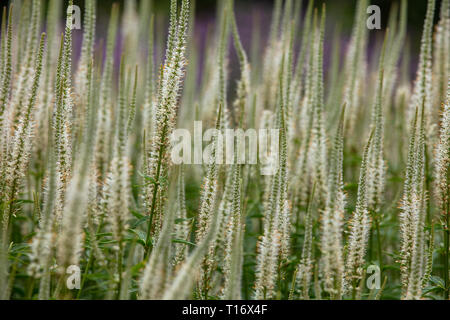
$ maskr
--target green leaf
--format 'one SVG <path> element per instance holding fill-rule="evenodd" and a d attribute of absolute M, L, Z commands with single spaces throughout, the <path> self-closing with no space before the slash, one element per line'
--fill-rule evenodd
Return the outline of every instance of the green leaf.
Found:
<path fill-rule="evenodd" d="M 175 219 L 175 224 L 179 224 L 183 222 L 189 221 L 189 222 L 193 220 L 194 218 L 192 217 L 190 218 L 181 218 Z"/>
<path fill-rule="evenodd" d="M 182 239 L 172 239 L 172 242 L 175 243 L 179 243 L 188 245 L 192 246 L 196 246 L 196 244 Z"/>
<path fill-rule="evenodd" d="M 136 229 L 130 229 L 129 231 L 133 233 L 137 236 L 137 243 L 141 244 L 144 248 L 146 245 L 146 233 L 144 231 Z"/>

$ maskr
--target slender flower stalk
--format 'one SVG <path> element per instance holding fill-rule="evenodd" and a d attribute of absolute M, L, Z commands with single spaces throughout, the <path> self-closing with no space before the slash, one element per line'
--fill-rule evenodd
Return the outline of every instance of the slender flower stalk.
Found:
<path fill-rule="evenodd" d="M 6 161 L 5 179 L 2 185 L 2 193 L 4 196 L 2 209 L 2 233 L 3 243 L 5 243 L 9 228 L 15 209 L 15 203 L 19 194 L 24 174 L 28 165 L 32 143 L 32 128 L 34 121 L 34 110 L 36 103 L 42 70 L 42 63 L 44 51 L 44 45 L 45 33 L 42 33 L 38 51 L 36 57 L 35 71 L 32 86 L 29 94 L 27 103 L 23 113 L 20 118 L 15 132 L 12 138 L 11 143 L 8 147 L 8 153 Z"/>
<path fill-rule="evenodd" d="M 370 149 L 373 143 L 374 132 L 373 130 L 365 148 L 362 162 L 360 172 L 356 207 L 350 222 L 350 231 L 345 268 L 345 276 L 343 285 L 345 292 L 352 292 L 353 297 L 356 295 L 356 291 L 363 279 L 363 275 L 365 263 L 365 256 L 367 249 L 371 224 L 371 219 L 368 208 L 367 180 L 367 176 L 369 172 L 368 163 L 369 159 Z"/>
<path fill-rule="evenodd" d="M 389 40 L 389 33 L 387 30 L 380 57 L 376 91 L 372 111 L 371 127 L 374 132 L 373 140 L 371 144 L 367 166 L 366 185 L 367 208 L 371 214 L 374 224 L 374 228 L 376 232 L 378 257 L 381 269 L 383 265 L 380 226 L 383 217 L 381 213 L 381 207 L 384 200 L 385 179 L 386 173 L 386 166 L 384 156 L 384 134 L 385 112 L 384 107 L 386 99 L 383 99 L 384 85 L 384 74 L 386 66 L 385 61 L 385 52 L 387 44 Z M 371 241 L 373 238 L 373 233 L 371 229 Z"/>
<path fill-rule="evenodd" d="M 95 151 L 95 159 L 96 167 L 99 172 L 99 180 L 103 180 L 109 167 L 109 162 L 111 158 L 112 147 L 110 142 L 111 138 L 108 137 L 108 128 L 112 125 L 111 121 L 113 110 L 113 77 L 114 55 L 116 44 L 116 38 L 118 30 L 118 22 L 119 10 L 118 5 L 114 4 L 111 10 L 111 14 L 108 28 L 105 59 L 100 87 L 100 99 L 98 135 L 97 136 Z"/>
<path fill-rule="evenodd" d="M 154 50 L 154 15 L 152 15 L 150 19 L 150 23 L 148 41 L 148 52 L 147 59 L 146 78 L 145 89 L 144 108 L 145 121 L 144 119 L 146 133 L 148 134 L 152 133 L 152 125 L 154 122 L 153 118 L 154 98 Z"/>
<path fill-rule="evenodd" d="M 8 19 L 8 23 L 6 35 L 5 39 L 3 40 L 2 51 L 4 51 L 4 56 L 2 62 L 4 64 L 2 70 L 1 81 L 2 85 L 0 91 L 0 146 L 1 150 L 0 161 L 0 172 L 2 172 L 2 176 L 5 169 L 4 166 L 5 157 L 7 149 L 8 138 L 7 140 L 9 123 L 5 116 L 6 116 L 5 112 L 9 98 L 11 88 L 12 66 L 12 27 L 13 23 L 12 18 L 12 5 L 9 10 Z M 2 189 L 0 187 L 0 196 L 3 196 Z"/>
<path fill-rule="evenodd" d="M 433 86 L 434 92 L 433 106 L 443 103 L 446 98 L 446 87 L 448 79 L 450 76 L 450 62 L 447 55 L 450 49 L 450 1 L 446 0 L 441 1 L 440 14 L 440 19 L 435 31 L 434 48 L 433 80 Z"/>
<path fill-rule="evenodd" d="M 450 276 L 449 272 L 450 246 L 449 242 L 450 236 L 450 219 L 449 215 L 450 211 L 450 185 L 449 181 L 450 177 L 450 79 L 448 80 L 447 100 L 443 107 L 443 111 L 440 132 L 440 139 L 436 149 L 435 166 L 435 194 L 438 206 L 443 219 L 444 258 L 444 269 L 445 297 L 447 300 L 449 297 Z"/>
<path fill-rule="evenodd" d="M 149 299 L 161 299 L 165 293 L 165 291 L 170 284 L 170 280 L 172 276 L 172 266 L 170 262 L 172 245 L 171 247 L 171 235 L 174 225 L 176 214 L 176 208 L 174 199 L 167 203 L 168 209 L 160 236 L 150 256 L 143 273 L 140 289 L 140 299 L 148 300 Z M 172 191 L 172 196 L 175 196 Z"/>
<path fill-rule="evenodd" d="M 190 221 L 187 214 L 186 202 L 185 187 L 186 189 L 185 180 L 185 170 L 183 165 L 181 165 L 179 170 L 179 174 L 177 186 L 177 208 L 176 206 L 177 213 L 176 217 L 177 219 L 175 227 L 175 231 L 177 239 L 185 241 L 189 241 L 190 231 Z M 189 246 L 184 243 L 176 244 L 173 263 L 175 267 L 183 263 L 188 255 L 189 251 Z"/>
<path fill-rule="evenodd" d="M 422 282 L 425 271 L 425 246 L 426 248 L 425 229 L 426 193 L 424 185 L 425 163 L 425 109 L 425 100 L 424 98 L 421 110 L 421 115 L 419 127 L 417 127 L 417 111 L 414 119 L 413 130 L 411 136 L 408 156 L 408 160 L 402 204 L 401 221 L 402 240 L 401 255 L 402 290 L 402 299 L 420 299 L 422 291 Z"/>
<path fill-rule="evenodd" d="M 89 180 L 88 177 L 93 146 L 90 142 L 95 139 L 96 129 L 96 111 L 93 105 L 97 103 L 94 99 L 93 84 L 93 63 L 91 62 L 88 68 L 88 94 L 87 98 L 88 104 L 88 122 L 84 137 L 82 153 L 83 151 L 82 161 L 78 162 L 74 170 L 73 177 L 68 185 L 65 200 L 61 225 L 61 234 L 58 240 L 57 253 L 59 266 L 64 269 L 71 265 L 78 265 L 82 249 L 83 226 L 85 222 L 88 202 L 88 184 Z"/>
<path fill-rule="evenodd" d="M 225 282 L 223 290 L 223 298 L 229 300 L 238 300 L 241 296 L 240 287 L 241 289 L 242 263 L 244 226 L 241 205 L 241 169 L 239 164 L 235 164 L 233 170 L 233 189 L 231 215 L 229 219 L 227 228 L 225 253 L 224 274 Z"/>
<path fill-rule="evenodd" d="M 241 76 L 237 84 L 236 94 L 236 98 L 233 105 L 236 111 L 236 123 L 241 126 L 245 126 L 244 119 L 246 119 L 246 109 L 248 102 L 250 91 L 250 80 L 251 76 L 250 71 L 250 65 L 245 51 L 241 42 L 233 9 L 230 7 L 231 21 L 231 27 L 234 41 L 234 45 L 238 54 L 241 71 Z"/>
<path fill-rule="evenodd" d="M 29 90 L 31 90 L 32 83 L 33 61 L 34 61 L 33 56 L 37 50 L 39 38 L 40 22 L 41 2 L 40 0 L 32 0 L 31 15 L 29 22 L 28 29 L 26 33 L 24 52 L 25 51 L 24 63 L 19 64 L 19 70 L 14 81 L 16 85 L 13 88 L 12 98 L 10 103 L 11 107 L 9 110 L 9 116 L 12 122 L 11 125 L 16 131 L 19 119 L 22 115 L 23 109 L 26 104 L 28 97 Z"/>
<path fill-rule="evenodd" d="M 9 243 L 9 235 L 11 230 L 12 220 L 16 211 L 19 207 L 16 202 L 22 187 L 23 179 L 29 162 L 32 145 L 32 128 L 34 121 L 34 114 L 42 70 L 42 62 L 44 53 L 45 33 L 42 33 L 41 37 L 37 53 L 36 52 L 35 71 L 33 81 L 24 112 L 20 118 L 17 128 L 8 147 L 8 153 L 5 160 L 6 164 L 3 178 L 0 188 L 0 193 L 2 197 L 0 209 L 1 209 L 0 232 L 0 273 L 0 289 L 2 290 L 1 299 L 5 299 L 9 298 L 6 279 L 8 272 L 7 249 L 6 244 Z"/>
<path fill-rule="evenodd" d="M 432 33 L 435 5 L 435 0 L 428 0 L 427 11 L 423 31 L 421 43 L 421 47 L 418 67 L 415 81 L 413 94 L 411 100 L 411 106 L 409 110 L 409 119 L 412 119 L 414 110 L 418 106 L 424 103 L 425 109 L 425 115 L 429 122 L 433 119 L 432 112 L 432 102 L 431 95 L 433 91 L 432 88 Z M 432 134 L 434 130 L 431 124 L 428 128 L 430 132 L 427 132 L 427 135 Z"/>
<path fill-rule="evenodd" d="M 213 224 L 212 220 L 215 216 L 218 187 L 218 172 L 219 174 L 218 160 L 220 156 L 220 151 L 223 143 L 220 139 L 219 133 L 220 133 L 222 118 L 222 107 L 220 104 L 219 107 L 216 122 L 216 137 L 214 135 L 211 150 L 212 150 L 208 164 L 206 176 L 203 183 L 201 196 L 201 200 L 198 217 L 196 234 L 195 236 L 197 242 L 201 242 L 209 233 Z M 215 242 L 216 239 L 212 239 L 214 240 L 205 256 L 201 266 L 200 277 L 198 285 L 199 291 L 204 298 L 207 299 L 210 288 L 210 281 L 212 269 L 215 264 L 214 258 Z M 217 218 L 222 219 L 222 217 Z"/>
<path fill-rule="evenodd" d="M 2 22 L 0 28 L 0 35 L 1 39 L 0 46 L 1 50 L 0 51 L 0 83 L 4 82 L 3 81 L 2 79 L 4 74 L 4 70 L 6 63 L 5 64 L 6 51 L 7 43 L 6 30 L 7 12 L 7 8 L 3 6 L 2 17 Z"/>
<path fill-rule="evenodd" d="M 422 295 L 422 290 L 423 278 L 425 274 L 425 266 L 424 262 L 426 261 L 425 250 L 425 233 L 426 199 L 424 187 L 424 179 L 419 180 L 422 175 L 423 178 L 423 165 L 419 160 L 415 174 L 419 175 L 415 191 L 412 195 L 412 208 L 414 226 L 413 227 L 414 236 L 413 247 L 411 251 L 411 255 L 410 274 L 408 280 L 408 284 L 405 299 L 420 299 Z M 424 144 L 425 136 L 423 125 L 420 131 L 420 136 L 417 148 L 419 153 L 419 157 L 424 157 L 425 143 Z"/>
<path fill-rule="evenodd" d="M 309 200 L 306 212 L 305 219 L 305 232 L 301 258 L 299 265 L 297 267 L 296 281 L 298 281 L 301 291 L 301 299 L 309 300 L 309 293 L 311 282 L 312 277 L 314 272 L 313 267 L 313 225 L 312 208 L 314 200 L 315 190 L 315 186 L 314 186 Z M 293 288 L 295 291 L 295 284 Z"/>
<path fill-rule="evenodd" d="M 129 124 L 132 120 L 134 116 L 133 114 L 136 102 L 135 99 L 138 73 L 137 67 L 135 73 L 133 95 L 131 99 L 130 105 L 127 109 L 127 102 L 125 74 L 125 60 L 122 56 L 120 71 L 119 82 L 119 102 L 117 106 L 115 114 L 117 115 L 116 124 L 116 134 L 114 141 L 113 158 L 105 186 L 104 197 L 105 195 L 107 219 L 113 234 L 113 238 L 117 244 L 114 248 L 116 255 L 117 291 L 119 296 L 121 292 L 122 268 L 122 261 L 124 250 L 124 241 L 128 228 L 128 224 L 130 217 L 129 207 L 131 200 L 129 192 L 130 188 L 130 166 L 126 151 L 127 147 L 128 137 L 130 129 Z"/>
<path fill-rule="evenodd" d="M 58 175 L 57 184 L 57 197 L 55 210 L 58 220 L 62 218 L 63 205 L 65 202 L 65 196 L 66 190 L 72 176 L 72 115 L 73 107 L 71 78 L 72 58 L 72 10 L 73 2 L 70 0 L 67 12 L 66 24 L 64 36 L 61 40 L 61 45 L 57 68 L 56 83 L 56 95 L 54 113 L 54 129 L 55 157 L 57 165 L 57 171 Z"/>
<path fill-rule="evenodd" d="M 287 137 L 285 116 L 286 112 L 285 106 L 283 80 L 283 61 L 280 70 L 278 96 L 277 121 L 277 128 L 280 132 L 279 137 L 279 144 L 280 148 L 275 175 L 271 178 L 270 189 L 270 193 L 264 215 L 264 228 L 263 235 L 257 245 L 258 251 L 254 299 L 268 299 L 273 297 L 275 293 L 276 281 L 281 270 L 280 263 L 284 263 L 288 255 L 289 249 L 289 234 L 290 214 L 287 196 L 288 185 L 287 174 Z"/>
<path fill-rule="evenodd" d="M 330 294 L 333 299 L 340 299 L 342 295 L 342 281 L 344 274 L 343 244 L 343 219 L 345 208 L 345 195 L 343 189 L 343 161 L 344 139 L 344 124 L 345 108 L 342 112 L 334 143 L 330 166 L 328 186 L 329 191 L 325 208 L 322 214 L 322 237 L 321 246 L 323 275 L 325 279 L 325 290 Z"/>
<path fill-rule="evenodd" d="M 158 94 L 158 101 L 155 109 L 154 126 L 153 124 L 154 132 L 151 148 L 149 154 L 147 174 L 152 180 L 147 186 L 145 193 L 145 200 L 147 208 L 147 212 L 150 217 L 147 229 L 146 244 L 146 255 L 149 255 L 151 244 L 151 236 L 157 237 L 162 220 L 162 214 L 160 205 L 158 205 L 158 199 L 163 199 L 167 188 L 166 177 L 168 173 L 169 138 L 174 128 L 176 121 L 177 101 L 182 85 L 183 72 L 186 62 L 185 56 L 186 46 L 186 37 L 188 29 L 189 15 L 189 0 L 183 0 L 180 14 L 177 20 L 176 0 L 171 0 L 171 15 L 169 33 L 167 44 L 166 57 L 160 80 L 160 86 Z"/>
<path fill-rule="evenodd" d="M 78 116 L 79 122 L 77 125 L 79 127 L 78 131 L 83 131 L 82 124 L 86 115 L 85 111 L 87 102 L 86 100 L 88 88 L 87 87 L 88 77 L 87 75 L 89 64 L 93 57 L 95 33 L 96 17 L 96 0 L 88 0 L 85 7 L 83 32 L 83 41 L 81 51 L 81 56 L 78 64 L 78 68 L 75 74 L 75 85 L 78 105 L 77 108 L 80 115 Z"/>
<path fill-rule="evenodd" d="M 345 81 L 343 99 L 348 109 L 346 123 L 347 135 L 351 135 L 355 129 L 357 116 L 360 110 L 358 108 L 361 98 L 358 92 L 361 92 L 363 85 L 363 79 L 365 72 L 365 63 L 364 52 L 366 48 L 367 41 L 366 12 L 368 5 L 368 0 L 359 0 L 357 3 L 356 13 L 353 28 L 351 41 L 346 55 L 344 68 L 345 76 Z"/>
<path fill-rule="evenodd" d="M 205 255 L 208 249 L 214 241 L 217 236 L 218 226 L 219 226 L 218 211 L 214 210 L 215 213 L 211 220 L 212 222 L 208 232 L 202 241 L 198 244 L 196 248 L 186 260 L 180 268 L 176 275 L 173 279 L 171 283 L 166 289 L 162 298 L 164 300 L 183 300 L 189 297 L 195 278 L 191 276 L 196 272 L 198 266 L 204 258 Z"/>

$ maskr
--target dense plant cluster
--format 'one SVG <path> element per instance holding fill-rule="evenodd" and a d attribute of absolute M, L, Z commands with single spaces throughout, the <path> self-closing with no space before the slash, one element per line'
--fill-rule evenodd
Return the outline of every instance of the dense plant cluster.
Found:
<path fill-rule="evenodd" d="M 263 41 L 257 24 L 252 30 L 252 50 L 246 51 L 241 41 L 233 0 L 218 0 L 215 29 L 207 36 L 204 53 L 195 39 L 194 1 L 171 0 L 167 34 L 160 31 L 166 21 L 154 18 L 151 0 L 126 0 L 124 9 L 112 5 L 105 42 L 96 37 L 97 11 L 101 4 L 95 0 L 85 0 L 80 57 L 73 60 L 73 1 L 47 0 L 14 1 L 2 11 L 0 48 L 0 299 L 449 299 L 450 150 L 450 1 L 428 0 L 416 76 L 411 80 L 407 25 L 407 0 L 393 3 L 383 41 L 369 41 L 370 30 L 366 27 L 368 0 L 358 0 L 352 32 L 346 44 L 338 30 L 331 36 L 326 31 L 326 6 L 309 1 L 302 11 L 302 1 L 275 0 L 269 36 Z M 278 129 L 279 136 L 274 175 L 262 175 L 262 165 L 219 162 L 221 144 L 217 134 L 211 137 L 210 160 L 201 165 L 175 165 L 171 158 L 171 136 L 176 128 L 192 128 L 194 121 L 201 121 L 220 132 L 229 129 Z M 81 269 L 79 288 L 66 286 L 73 267 Z M 332 39 L 330 61 L 324 70 L 324 45 L 327 38 Z M 233 80 L 231 61 L 237 56 L 239 75 Z"/>

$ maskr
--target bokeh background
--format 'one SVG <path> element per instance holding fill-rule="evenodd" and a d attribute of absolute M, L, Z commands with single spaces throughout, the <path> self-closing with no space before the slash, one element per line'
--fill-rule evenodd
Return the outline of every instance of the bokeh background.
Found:
<path fill-rule="evenodd" d="M 236 17 L 244 46 L 250 54 L 251 50 L 253 29 L 258 28 L 260 37 L 259 42 L 262 51 L 269 29 L 274 0 L 235 0 Z M 349 39 L 351 32 L 357 0 L 315 0 L 315 6 L 320 8 L 321 4 L 325 2 L 327 9 L 327 20 L 325 44 L 325 64 L 327 62 L 334 38 L 339 36 L 344 42 Z M 423 27 L 427 4 L 427 0 L 408 0 L 408 34 L 407 47 L 410 51 L 411 69 L 411 77 L 415 74 L 420 46 L 421 31 Z M 201 50 L 206 46 L 205 39 L 208 33 L 212 31 L 214 27 L 217 7 L 217 0 L 195 0 L 195 7 L 196 16 L 194 33 L 196 43 Z M 382 30 L 374 30 L 369 33 L 370 39 L 369 45 L 374 47 L 374 52 L 384 35 L 392 6 L 400 4 L 400 0 L 371 0 L 371 4 L 378 5 L 381 9 Z M 118 2 L 122 11 L 129 0 L 98 0 L 97 38 L 101 39 L 105 37 L 108 19 L 112 3 Z M 166 28 L 170 0 L 153 0 L 154 11 L 157 18 L 156 37 L 165 38 Z M 302 2 L 302 9 L 304 13 L 309 0 L 293 0 Z M 84 0 L 74 0 L 74 4 L 79 5 L 83 10 Z M 75 30 L 74 34 L 75 38 L 80 37 L 83 32 Z M 440 7 L 441 0 L 436 0 L 436 14 Z M 298 30 L 298 41 L 301 35 L 301 30 Z M 140 0 L 135 0 L 138 9 Z M 345 44 L 340 51 L 345 51 Z M 77 47 L 73 52 L 77 55 Z M 436 22 L 439 14 L 435 15 Z"/>
<path fill-rule="evenodd" d="M 252 35 L 258 35 L 259 50 L 263 50 L 269 30 L 274 0 L 234 0 L 237 21 L 243 44 L 250 57 L 252 52 L 259 51 L 251 48 L 256 39 L 252 39 Z M 345 55 L 346 45 L 350 37 L 357 0 L 315 0 L 315 6 L 320 8 L 322 3 L 326 3 L 327 11 L 327 21 L 325 41 L 325 72 L 332 48 L 333 40 L 339 38 L 341 45 L 341 56 Z M 408 49 L 411 77 L 415 74 L 420 46 L 421 31 L 423 27 L 427 4 L 427 0 L 408 0 L 408 12 L 407 43 L 404 52 Z M 194 40 L 200 56 L 205 53 L 204 49 L 208 46 L 207 35 L 214 30 L 217 7 L 217 0 L 195 0 L 195 7 L 196 16 L 194 32 Z M 400 5 L 400 0 L 372 0 L 370 4 L 377 5 L 381 8 L 381 30 L 372 30 L 369 34 L 369 56 L 372 51 L 375 56 L 385 33 L 391 9 L 394 4 Z M 112 3 L 118 3 L 122 11 L 132 1 L 136 2 L 136 7 L 139 13 L 140 0 L 97 0 L 97 41 L 101 44 L 106 37 L 106 30 Z M 153 8 L 156 18 L 155 34 L 159 48 L 160 55 L 162 54 L 167 28 L 170 0 L 153 0 Z M 82 36 L 82 30 L 74 30 L 74 60 L 75 64 L 79 55 Z M 234 63 L 237 57 L 230 56 L 232 77 L 235 72 Z M 83 11 L 84 7 L 84 0 L 74 0 L 74 4 L 78 5 Z M 437 21 L 441 1 L 437 0 L 435 19 Z M 304 12 L 309 0 L 293 0 L 302 2 L 302 11 Z M 0 0 L 2 7 L 8 4 L 9 0 Z M 301 36 L 301 29 L 298 29 L 297 42 Z M 48 1 L 42 0 L 44 7 Z M 67 6 L 69 0 L 63 0 Z M 14 2 L 27 0 L 14 0 Z M 257 28 L 257 33 L 253 32 Z"/>

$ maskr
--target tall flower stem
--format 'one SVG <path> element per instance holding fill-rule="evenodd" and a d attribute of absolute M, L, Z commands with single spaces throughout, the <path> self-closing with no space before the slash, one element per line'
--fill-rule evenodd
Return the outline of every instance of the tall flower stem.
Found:
<path fill-rule="evenodd" d="M 150 182 L 154 184 L 153 195 L 152 199 L 150 212 L 148 225 L 147 230 L 145 245 L 145 249 L 144 260 L 146 260 L 149 256 L 151 252 L 151 250 L 153 246 L 150 240 L 151 236 L 151 229 L 153 221 L 156 205 L 156 198 L 160 183 L 159 183 L 161 168 L 162 161 L 162 157 L 164 153 L 164 145 L 162 145 L 159 152 L 158 157 L 158 162 L 156 175 L 157 179 L 156 181 L 152 182 Z"/>
<path fill-rule="evenodd" d="M 444 283 L 445 287 L 444 296 L 445 300 L 449 300 L 450 296 L 450 272 L 449 268 L 450 252 L 450 201 L 446 201 L 444 204 L 444 231 L 443 229 L 444 235 L 444 251 L 445 249 L 444 258 L 445 258 L 444 265 Z M 447 199 L 450 199 L 450 169 L 447 172 Z"/>

